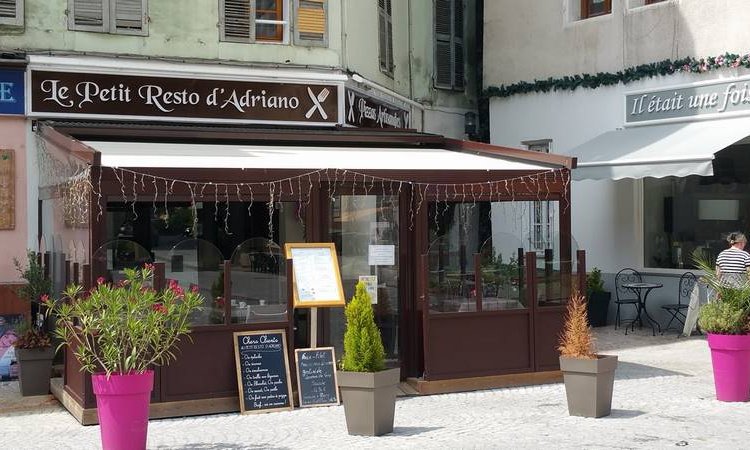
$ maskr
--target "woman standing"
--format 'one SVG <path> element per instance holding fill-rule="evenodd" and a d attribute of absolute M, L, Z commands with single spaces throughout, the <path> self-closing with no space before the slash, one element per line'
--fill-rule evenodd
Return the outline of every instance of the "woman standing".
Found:
<path fill-rule="evenodd" d="M 748 282 L 748 274 L 750 270 L 750 254 L 744 251 L 747 240 L 744 234 L 739 232 L 733 232 L 728 235 L 727 240 L 730 246 L 728 249 L 722 251 L 718 256 L 716 262 L 716 274 L 719 279 L 734 285 L 742 285 Z"/>

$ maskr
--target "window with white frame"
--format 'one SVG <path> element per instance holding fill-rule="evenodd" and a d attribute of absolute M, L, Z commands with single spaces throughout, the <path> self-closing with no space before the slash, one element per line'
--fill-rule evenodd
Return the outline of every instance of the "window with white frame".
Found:
<path fill-rule="evenodd" d="M 148 23 L 147 10 L 148 0 L 68 0 L 68 25 L 69 30 L 98 32 L 114 34 L 139 35 L 148 35 Z"/>
<path fill-rule="evenodd" d="M 391 0 L 378 0 L 378 22 L 379 44 L 379 62 L 380 70 L 385 73 L 392 76 L 394 64 L 393 50 L 392 10 Z"/>
<path fill-rule="evenodd" d="M 464 65 L 465 61 L 464 52 L 464 0 L 435 0 L 434 20 L 435 42 L 435 69 L 434 84 L 436 88 L 464 91 Z"/>
<path fill-rule="evenodd" d="M 529 243 L 530 250 L 541 251 L 552 248 L 555 231 L 555 209 L 552 202 L 543 200 L 533 201 L 530 211 L 529 224 L 530 222 Z M 552 140 L 547 139 L 542 140 L 526 141 L 522 142 L 529 150 L 549 154 Z"/>
<path fill-rule="evenodd" d="M 220 0 L 220 20 L 221 40 L 229 42 L 264 42 L 285 43 L 289 42 L 289 0 Z"/>
<path fill-rule="evenodd" d="M 0 0 L 0 25 L 23 26 L 24 20 L 24 0 Z"/>

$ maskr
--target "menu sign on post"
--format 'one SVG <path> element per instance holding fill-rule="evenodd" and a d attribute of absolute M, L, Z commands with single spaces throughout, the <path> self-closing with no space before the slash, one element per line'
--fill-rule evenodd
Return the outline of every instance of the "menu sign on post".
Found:
<path fill-rule="evenodd" d="M 335 359 L 335 352 L 333 346 L 313 349 L 295 349 L 295 358 L 297 369 L 299 400 L 299 407 L 338 405 L 340 401 L 336 374 Z"/>
<path fill-rule="evenodd" d="M 286 340 L 284 330 L 235 332 L 233 335 L 241 413 L 251 413 L 293 409 L 292 394 Z"/>
<path fill-rule="evenodd" d="M 304 307 L 308 308 L 324 306 L 345 306 L 345 300 L 335 247 L 333 243 L 286 243 L 285 248 L 287 259 L 292 259 L 293 275 L 293 286 L 294 304 L 295 308 Z"/>

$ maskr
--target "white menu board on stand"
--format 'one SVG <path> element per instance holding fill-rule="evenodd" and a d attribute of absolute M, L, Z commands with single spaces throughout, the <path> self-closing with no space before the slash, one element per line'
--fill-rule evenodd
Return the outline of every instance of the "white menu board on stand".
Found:
<path fill-rule="evenodd" d="M 294 308 L 344 306 L 345 300 L 335 247 L 333 243 L 286 243 L 285 247 L 286 257 L 292 260 L 293 269 Z"/>

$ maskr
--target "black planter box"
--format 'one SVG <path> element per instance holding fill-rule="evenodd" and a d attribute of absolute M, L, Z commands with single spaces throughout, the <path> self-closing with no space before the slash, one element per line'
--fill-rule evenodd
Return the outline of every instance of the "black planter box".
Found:
<path fill-rule="evenodd" d="M 606 326 L 608 309 L 611 296 L 611 292 L 587 292 L 588 306 L 588 319 L 591 326 L 596 327 Z"/>

